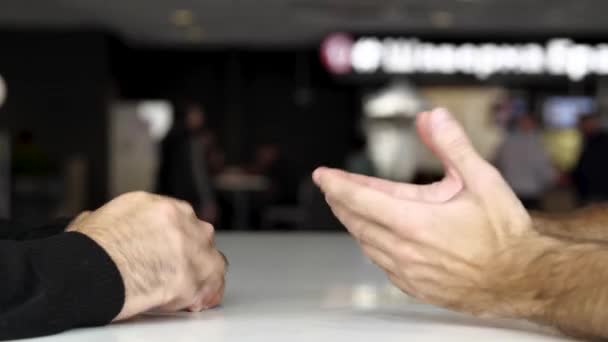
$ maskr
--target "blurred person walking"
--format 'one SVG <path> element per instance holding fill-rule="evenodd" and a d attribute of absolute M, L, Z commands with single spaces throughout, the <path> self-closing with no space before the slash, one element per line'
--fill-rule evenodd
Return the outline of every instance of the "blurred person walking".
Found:
<path fill-rule="evenodd" d="M 178 114 L 173 127 L 163 142 L 161 149 L 161 159 L 158 176 L 157 191 L 161 194 L 184 200 L 192 204 L 200 217 L 206 221 L 214 223 L 218 216 L 215 196 L 206 153 L 206 118 L 204 112 L 198 104 L 188 103 L 183 110 L 178 110 Z"/>
<path fill-rule="evenodd" d="M 577 189 L 579 199 L 582 204 L 594 203 L 608 200 L 608 180 L 606 176 L 608 173 L 608 160 L 606 157 L 606 151 L 608 151 L 608 134 L 602 129 L 601 118 L 599 114 L 589 114 L 581 117 L 579 121 L 579 128 L 584 138 L 584 143 L 582 152 L 578 163 L 573 172 L 573 181 Z"/>
<path fill-rule="evenodd" d="M 547 151 L 543 147 L 542 140 L 537 128 L 537 124 L 532 116 L 525 114 L 516 119 L 512 130 L 497 153 L 496 162 L 497 167 L 527 209 L 540 209 L 542 197 L 545 192 L 557 179 L 557 173 L 550 161 Z"/>

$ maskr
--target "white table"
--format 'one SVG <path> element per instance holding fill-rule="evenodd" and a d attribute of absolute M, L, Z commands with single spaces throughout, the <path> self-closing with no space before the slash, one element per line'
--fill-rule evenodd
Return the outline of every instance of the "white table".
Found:
<path fill-rule="evenodd" d="M 182 313 L 166 316 L 147 315 L 132 321 L 101 328 L 78 330 L 39 340 L 47 342 L 59 341 L 90 342 L 152 342 L 156 341 L 183 342 L 257 341 L 263 342 L 310 341 L 380 341 L 384 342 L 435 341 L 561 341 L 566 340 L 547 330 L 527 323 L 504 320 L 486 321 L 432 307 L 414 302 L 389 285 L 384 275 L 366 260 L 351 239 L 346 234 L 300 234 L 296 235 L 262 234 L 232 234 L 218 236 L 218 244 L 231 261 L 227 294 L 223 307 L 199 314 Z"/>

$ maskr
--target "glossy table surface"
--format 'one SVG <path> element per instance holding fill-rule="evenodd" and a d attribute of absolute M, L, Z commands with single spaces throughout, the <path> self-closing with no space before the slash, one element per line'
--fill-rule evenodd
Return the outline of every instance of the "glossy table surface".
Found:
<path fill-rule="evenodd" d="M 447 311 L 413 301 L 390 285 L 384 275 L 365 259 L 354 242 L 345 234 L 225 234 L 218 236 L 218 245 L 227 255 L 231 263 L 228 278 L 227 296 L 222 307 L 198 314 L 182 313 L 171 315 L 146 315 L 131 321 L 100 328 L 78 330 L 37 340 L 41 341 L 142 342 L 162 341 L 179 342 L 202 341 L 209 342 L 232 341 L 400 341 L 517 341 L 562 341 L 566 340 L 547 329 L 523 322 L 504 320 L 483 320 Z"/>

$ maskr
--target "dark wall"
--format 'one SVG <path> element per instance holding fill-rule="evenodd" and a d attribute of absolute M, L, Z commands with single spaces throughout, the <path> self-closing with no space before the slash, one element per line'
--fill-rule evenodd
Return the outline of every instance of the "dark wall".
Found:
<path fill-rule="evenodd" d="M 2 48 L 0 55 L 0 74 L 4 76 L 7 82 L 9 91 L 6 104 L 0 110 L 0 127 L 15 133 L 22 130 L 27 130 L 32 132 L 36 141 L 54 160 L 61 162 L 75 155 L 84 156 L 88 162 L 89 174 L 89 206 L 99 205 L 106 199 L 107 191 L 108 149 L 107 136 L 107 98 L 110 88 L 107 42 L 106 36 L 99 33 L 76 33 L 0 32 L 0 44 Z"/>
<path fill-rule="evenodd" d="M 165 50 L 130 47 L 101 32 L 9 32 L 0 30 L 0 74 L 5 77 L 9 86 L 8 102 L 0 109 L 0 127 L 15 133 L 24 130 L 32 131 L 37 142 L 54 159 L 60 162 L 75 155 L 85 156 L 89 164 L 89 206 L 93 207 L 107 201 L 108 185 L 108 100 L 116 96 L 133 99 L 156 98 L 176 100 L 186 98 L 202 102 L 209 116 L 210 123 L 219 136 L 230 163 L 241 164 L 250 160 L 255 145 L 264 142 L 275 142 L 281 145 L 290 164 L 294 181 L 303 178 L 317 165 L 340 165 L 349 149 L 358 108 L 356 86 L 338 84 L 321 68 L 316 50 L 280 51 L 203 50 Z"/>
<path fill-rule="evenodd" d="M 195 51 L 135 49 L 116 44 L 112 50 L 112 69 L 124 98 L 180 98 L 187 97 L 201 102 L 205 108 L 211 123 L 219 134 L 227 153 L 228 160 L 233 163 L 243 163 L 249 160 L 256 145 L 265 142 L 272 142 L 280 144 L 291 166 L 292 176 L 296 181 L 308 175 L 313 168 L 322 164 L 337 166 L 342 164 L 351 144 L 359 108 L 358 86 L 354 84 L 342 84 L 331 78 L 321 66 L 317 50 L 278 51 L 201 50 Z"/>
<path fill-rule="evenodd" d="M 321 68 L 315 53 L 301 52 L 300 53 L 264 54 L 260 53 L 243 55 L 242 94 L 243 102 L 243 137 L 252 144 L 275 141 L 281 143 L 291 164 L 300 172 L 299 177 L 303 177 L 316 166 L 323 164 L 336 166 L 340 165 L 349 149 L 357 114 L 359 110 L 356 88 L 338 84 L 327 75 Z M 251 146 L 245 146 L 246 151 L 251 152 Z"/>

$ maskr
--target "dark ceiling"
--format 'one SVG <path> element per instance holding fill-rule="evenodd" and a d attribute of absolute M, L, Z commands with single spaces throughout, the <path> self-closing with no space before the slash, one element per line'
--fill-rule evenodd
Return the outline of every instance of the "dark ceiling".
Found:
<path fill-rule="evenodd" d="M 474 33 L 478 35 L 503 34 L 527 34 L 542 35 L 555 34 L 579 36 L 590 35 L 597 36 L 608 35 L 608 20 L 604 20 L 608 9 L 607 0 L 151 0 L 1 0 L 0 5 L 0 26 L 7 28 L 99 28 L 119 35 L 130 43 L 152 45 L 220 44 L 237 45 L 287 45 L 316 43 L 327 33 L 335 31 L 376 32 L 419 32 L 449 34 Z"/>

